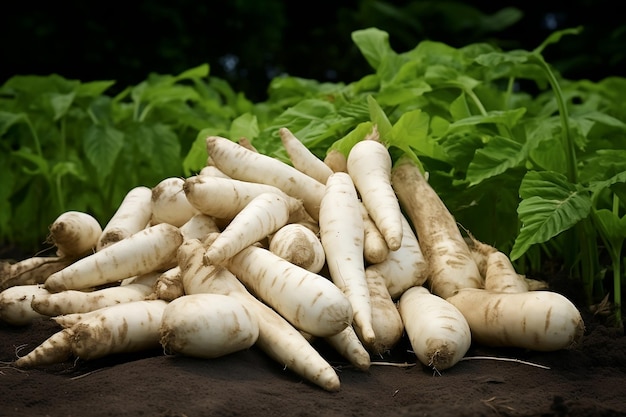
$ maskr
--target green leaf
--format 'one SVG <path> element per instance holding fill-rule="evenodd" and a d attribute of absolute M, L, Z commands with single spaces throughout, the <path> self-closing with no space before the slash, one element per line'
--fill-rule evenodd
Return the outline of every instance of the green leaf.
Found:
<path fill-rule="evenodd" d="M 428 114 L 420 109 L 405 112 L 393 126 L 390 133 L 387 136 L 386 144 L 389 146 L 394 146 L 402 150 L 407 153 L 412 153 L 414 149 L 420 155 L 426 156 L 436 160 L 447 161 L 448 158 L 444 149 L 429 136 L 429 124 L 430 118 Z"/>
<path fill-rule="evenodd" d="M 94 81 L 80 84 L 76 91 L 76 97 L 93 97 L 95 98 L 100 96 L 108 89 L 115 84 L 115 81 Z"/>
<path fill-rule="evenodd" d="M 27 120 L 26 114 L 22 113 L 15 113 L 3 111 L 0 111 L 0 137 L 7 133 L 8 130 L 14 125 L 18 123 L 23 122 Z"/>
<path fill-rule="evenodd" d="M 377 70 L 385 58 L 390 55 L 395 53 L 391 48 L 389 42 L 389 37 L 388 33 L 376 28 L 369 28 L 367 29 L 359 30 L 352 32 L 351 37 L 354 42 L 366 60 L 373 69 Z"/>
<path fill-rule="evenodd" d="M 468 117 L 454 122 L 450 125 L 450 129 L 454 129 L 461 127 L 483 124 L 500 124 L 512 128 L 519 123 L 526 112 L 526 108 L 518 108 L 511 110 L 494 110 L 489 112 L 485 115 L 477 115 Z"/>
<path fill-rule="evenodd" d="M 103 125 L 90 125 L 87 129 L 84 136 L 83 147 L 86 156 L 90 163 L 95 167 L 98 174 L 98 179 L 102 181 L 109 176 L 115 164 L 117 158 L 124 145 L 124 133 L 111 126 Z"/>
<path fill-rule="evenodd" d="M 231 125 L 229 137 L 235 140 L 244 137 L 251 141 L 258 136 L 260 130 L 258 125 L 256 116 L 250 113 L 246 113 L 233 120 Z"/>
<path fill-rule="evenodd" d="M 204 78 L 208 76 L 210 68 L 206 63 L 199 66 L 185 70 L 174 78 L 177 81 L 188 79 L 200 78 Z"/>
<path fill-rule="evenodd" d="M 626 238 L 626 215 L 620 218 L 612 211 L 608 209 L 600 209 L 598 210 L 594 210 L 594 217 L 602 235 L 606 238 L 618 256 L 621 250 L 621 246 Z"/>
<path fill-rule="evenodd" d="M 469 165 L 466 177 L 470 182 L 470 186 L 476 185 L 486 179 L 500 174 L 511 168 L 519 166 L 526 160 L 526 153 L 522 144 L 508 138 L 500 136 L 495 136 L 490 138 L 484 147 L 476 151 L 473 159 Z"/>
<path fill-rule="evenodd" d="M 384 111 L 377 102 L 372 96 L 368 96 L 367 99 L 371 121 L 376 125 L 379 132 L 382 140 L 385 141 L 388 134 L 389 135 L 392 129 L 392 125 Z"/>
<path fill-rule="evenodd" d="M 69 110 L 74 100 L 75 96 L 75 92 L 65 94 L 53 93 L 50 94 L 49 99 L 50 105 L 53 110 L 53 119 L 56 121 L 65 116 Z"/>
<path fill-rule="evenodd" d="M 592 207 L 592 202 L 588 191 L 577 185 L 569 183 L 564 175 L 559 173 L 546 171 L 529 171 L 522 180 L 519 192 L 522 199 L 518 207 L 518 216 L 522 225 L 511 252 L 510 256 L 512 260 L 516 260 L 526 252 L 532 245 L 548 241 L 557 235 L 572 227 L 589 215 Z"/>
<path fill-rule="evenodd" d="M 373 123 L 369 121 L 360 123 L 346 135 L 340 139 L 334 142 L 328 149 L 328 151 L 335 150 L 339 151 L 347 157 L 350 151 L 354 145 L 364 139 L 367 135 L 371 133 L 373 128 Z"/>

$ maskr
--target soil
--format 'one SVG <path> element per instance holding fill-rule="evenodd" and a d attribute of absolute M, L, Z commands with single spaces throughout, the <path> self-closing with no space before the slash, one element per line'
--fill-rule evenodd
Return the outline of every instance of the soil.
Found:
<path fill-rule="evenodd" d="M 581 344 L 569 351 L 539 352 L 513 348 L 491 348 L 473 345 L 463 360 L 450 369 L 437 373 L 418 363 L 405 337 L 388 355 L 372 358 L 373 364 L 367 372 L 356 370 L 323 342 L 314 342 L 319 351 L 336 369 L 341 381 L 339 392 L 328 392 L 308 382 L 268 357 L 256 347 L 212 360 L 168 355 L 159 350 L 111 356 L 93 361 L 72 360 L 38 369 L 20 370 L 10 365 L 17 355 L 24 355 L 60 328 L 50 319 L 40 319 L 27 326 L 18 327 L 0 324 L 0 416 L 157 416 L 168 417 L 269 415 L 280 416 L 370 416 L 389 415 L 414 416 L 626 416 L 626 336 L 602 319 L 580 306 L 586 325 L 586 332 Z"/>

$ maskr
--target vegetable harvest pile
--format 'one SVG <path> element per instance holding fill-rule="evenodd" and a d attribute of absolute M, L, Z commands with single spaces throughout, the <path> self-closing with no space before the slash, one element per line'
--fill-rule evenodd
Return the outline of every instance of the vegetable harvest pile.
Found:
<path fill-rule="evenodd" d="M 385 32 L 372 28 L 353 32 L 352 38 L 374 72 L 347 85 L 280 76 L 271 83 L 267 102 L 251 103 L 215 78 L 208 79 L 208 65 L 173 76 L 151 75 L 149 79 L 110 98 L 104 94 L 111 82 L 79 83 L 59 78 L 15 77 L 0 88 L 0 240 L 30 244 L 39 240 L 43 222 L 53 254 L 0 263 L 0 321 L 19 327 L 48 317 L 58 324 L 59 331 L 27 353 L 19 350 L 12 365 L 21 368 L 43 367 L 75 358 L 90 360 L 118 353 L 162 349 L 165 354 L 214 359 L 255 346 L 280 365 L 327 391 L 340 390 L 339 375 L 315 346 L 317 341 L 327 344 L 355 368 L 364 372 L 402 341 L 409 343 L 418 362 L 440 373 L 464 359 L 471 344 L 548 351 L 576 348 L 586 330 L 578 306 L 592 307 L 623 331 L 621 303 L 626 233 L 626 135 L 625 78 L 613 77 L 598 82 L 565 80 L 543 59 L 543 49 L 579 29 L 557 31 L 533 51 L 502 51 L 486 43 L 457 48 L 428 40 L 401 54 L 392 50 Z M 550 289 L 549 273 L 535 274 L 553 258 L 584 298 L 576 302 Z"/>
<path fill-rule="evenodd" d="M 328 392 L 340 390 L 340 379 L 335 370 L 310 342 L 322 337 L 358 370 L 368 370 L 374 357 L 394 347 L 406 335 L 419 362 L 439 372 L 454 366 L 475 342 L 490 346 L 512 346 L 544 351 L 574 348 L 581 339 L 585 328 L 580 313 L 568 299 L 545 288 L 545 284 L 517 273 L 506 255 L 469 235 L 465 237 L 415 160 L 406 155 L 394 163 L 375 126 L 345 154 L 335 154 L 325 162 L 313 155 L 286 126 L 279 131 L 292 164 L 257 152 L 245 139 L 238 142 L 219 136 L 206 137 L 207 167 L 187 178 L 166 178 L 153 188 L 139 187 L 131 189 L 114 215 L 103 228 L 87 213 L 69 211 L 60 215 L 50 227 L 50 241 L 57 247 L 56 257 L 30 257 L 15 264 L 3 264 L 0 299 L 0 319 L 15 325 L 25 325 L 35 318 L 50 317 L 59 324 L 59 331 L 13 362 L 19 368 L 40 367 L 75 358 L 89 360 L 116 353 L 133 352 L 162 346 L 164 353 L 214 359 L 256 345 L 272 359 Z"/>

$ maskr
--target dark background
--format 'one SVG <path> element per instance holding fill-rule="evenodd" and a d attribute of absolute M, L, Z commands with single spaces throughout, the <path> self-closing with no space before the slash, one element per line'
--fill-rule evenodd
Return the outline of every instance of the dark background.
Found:
<path fill-rule="evenodd" d="M 349 37 L 352 31 L 374 26 L 389 32 L 392 46 L 398 53 L 409 50 L 425 39 L 444 42 L 456 47 L 479 41 L 492 42 L 507 50 L 517 48 L 531 50 L 538 46 L 552 30 L 581 26 L 585 28 L 581 35 L 566 37 L 546 50 L 545 57 L 567 77 L 573 79 L 587 78 L 595 80 L 612 75 L 624 76 L 626 35 L 626 26 L 614 3 L 606 0 L 548 1 L 539 2 L 519 1 L 502 2 L 486 1 L 381 1 L 363 0 L 302 2 L 271 0 L 202 1 L 182 0 L 145 0 L 123 3 L 71 1 L 51 2 L 17 2 L 2 12 L 1 36 L 0 83 L 15 75 L 56 73 L 67 78 L 84 80 L 117 80 L 115 90 L 142 82 L 149 73 L 174 74 L 204 63 L 210 64 L 212 75 L 227 79 L 236 91 L 244 91 L 252 100 L 263 100 L 269 81 L 278 74 L 286 74 L 323 81 L 352 82 L 371 71 Z M 519 21 L 509 22 L 503 16 L 488 18 L 504 8 L 516 8 L 520 15 Z"/>

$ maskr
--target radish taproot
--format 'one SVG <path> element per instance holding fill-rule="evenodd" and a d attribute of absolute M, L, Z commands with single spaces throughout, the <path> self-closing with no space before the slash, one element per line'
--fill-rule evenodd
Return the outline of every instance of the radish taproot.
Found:
<path fill-rule="evenodd" d="M 392 185 L 400 203 L 415 229 L 419 243 L 428 267 L 428 283 L 432 292 L 444 299 L 452 295 L 461 288 L 481 288 L 483 284 L 483 279 L 454 218 L 436 192 L 428 182 L 415 162 L 404 155 L 395 164 L 392 171 Z"/>
<path fill-rule="evenodd" d="M 70 289 L 79 290 L 116 282 L 133 276 L 151 272 L 170 265 L 172 261 L 176 259 L 176 252 L 183 240 L 182 235 L 177 227 L 166 223 L 162 223 L 142 230 L 123 240 L 108 246 L 95 253 L 80 259 L 67 267 L 49 276 L 44 283 L 45 288 L 52 293 Z"/>
<path fill-rule="evenodd" d="M 279 129 L 279 134 L 283 145 L 288 155 L 291 162 L 295 168 L 320 182 L 320 183 L 325 184 L 328 177 L 333 173 L 332 169 L 307 148 L 288 128 L 284 127 Z"/>
<path fill-rule="evenodd" d="M 401 244 L 403 230 L 401 220 L 402 214 L 399 203 L 394 190 L 391 185 L 391 171 L 392 161 L 388 150 L 384 144 L 373 138 L 359 141 L 351 148 L 347 158 L 347 170 L 354 183 L 362 201 L 374 223 L 383 236 L 390 250 L 397 250 Z"/>
<path fill-rule="evenodd" d="M 353 310 L 350 301 L 338 287 L 326 278 L 295 265 L 266 249 L 254 246 L 248 246 L 230 259 L 226 266 L 246 287 L 253 294 L 257 296 L 277 311 L 295 327 L 312 335 L 321 337 L 330 336 L 339 332 L 352 323 Z"/>
<path fill-rule="evenodd" d="M 0 292 L 13 286 L 43 284 L 48 277 L 52 274 L 59 271 L 77 260 L 64 257 L 52 256 L 34 256 L 15 262 L 4 261 L 0 262 Z"/>
<path fill-rule="evenodd" d="M 78 211 L 66 211 L 58 216 L 49 227 L 49 234 L 46 240 L 56 246 L 57 250 L 56 256 L 72 258 L 80 258 L 95 251 L 102 232 L 101 224 L 89 213 Z"/>
<path fill-rule="evenodd" d="M 319 207 L 325 186 L 313 178 L 299 171 L 292 166 L 269 156 L 251 151 L 226 138 L 215 136 L 209 136 L 206 141 L 208 153 L 217 167 L 227 175 L 235 179 L 272 185 L 293 197 L 300 199 L 309 215 L 317 220 L 319 213 Z"/>
<path fill-rule="evenodd" d="M 463 314 L 454 305 L 442 298 L 432 293 L 422 286 L 415 286 L 405 291 L 399 299 L 399 311 L 403 321 L 406 333 L 416 356 L 421 363 L 438 371 L 450 368 L 460 361 L 468 351 L 472 341 L 470 327 Z"/>
<path fill-rule="evenodd" d="M 319 273 L 324 266 L 326 260 L 324 250 L 318 236 L 308 227 L 299 223 L 291 223 L 285 225 L 271 235 L 268 248 L 271 252 L 290 262 L 311 272 L 315 273 Z"/>
<path fill-rule="evenodd" d="M 103 229 L 97 244 L 96 249 L 98 251 L 109 245 L 124 239 L 142 230 L 149 224 L 152 213 L 152 191 L 149 187 L 143 186 L 138 186 L 131 189 L 124 197 L 116 211 L 106 224 Z"/>
<path fill-rule="evenodd" d="M 176 177 L 170 177 L 162 180 L 152 188 L 151 205 L 151 209 L 152 213 L 150 223 L 152 225 L 163 223 L 167 223 L 177 227 L 181 226 L 185 223 L 198 212 L 188 201 L 183 190 L 184 179 Z"/>
<path fill-rule="evenodd" d="M 472 332 L 473 341 L 483 345 L 497 347 L 501 346 L 522 348 L 538 351 L 551 351 L 574 348 L 581 342 L 585 328 L 580 312 L 571 301 L 561 294 L 550 291 L 534 291 L 514 293 L 497 293 L 481 289 L 465 288 L 446 300 L 452 304 L 466 317 Z"/>
<path fill-rule="evenodd" d="M 265 238 L 287 224 L 290 213 L 290 209 L 288 200 L 275 193 L 262 193 L 251 200 L 230 222 L 207 249 L 204 256 L 205 263 L 218 265 L 226 262 L 236 254 L 245 248 Z"/>
<path fill-rule="evenodd" d="M 46 317 L 45 315 L 38 312 L 32 308 L 31 303 L 32 299 L 37 295 L 50 294 L 41 284 L 31 284 L 27 285 L 12 286 L 0 292 L 0 321 L 16 326 L 24 326 L 29 324 L 35 319 Z"/>
<path fill-rule="evenodd" d="M 370 216 L 362 201 L 360 204 L 363 219 L 364 235 L 364 259 L 367 264 L 374 264 L 382 262 L 387 258 L 390 250 L 382 234 Z"/>
<path fill-rule="evenodd" d="M 71 346 L 71 340 L 73 333 L 71 327 L 65 327 L 50 336 L 25 355 L 19 357 L 14 361 L 14 365 L 19 368 L 30 368 L 47 366 L 63 362 L 71 358 L 73 354 Z"/>
<path fill-rule="evenodd" d="M 353 326 L 347 326 L 345 329 L 335 335 L 329 336 L 324 338 L 325 342 L 335 349 L 340 355 L 346 359 L 357 369 L 362 371 L 366 371 L 370 368 L 371 362 L 370 352 L 364 347 Z"/>
<path fill-rule="evenodd" d="M 322 199 L 319 214 L 320 237 L 325 253 L 329 272 L 332 280 L 337 287 L 341 289 L 350 301 L 354 315 L 354 324 L 359 327 L 361 335 L 365 344 L 373 343 L 375 339 L 374 331 L 372 327 L 372 311 L 369 292 L 365 274 L 365 268 L 363 256 L 364 246 L 364 230 L 362 214 L 356 190 L 349 174 L 341 172 L 336 172 L 328 178 L 324 195 Z"/>
<path fill-rule="evenodd" d="M 259 329 L 259 335 L 256 345 L 275 361 L 311 382 L 328 391 L 338 391 L 340 387 L 340 381 L 336 372 L 332 367 L 297 329 L 279 314 L 251 294 L 239 280 L 227 268 L 203 264 L 203 254 L 210 241 L 210 236 L 205 243 L 195 240 L 190 240 L 183 243 L 178 250 L 178 259 L 181 270 L 184 287 L 187 294 L 204 293 L 211 293 L 229 295 L 238 299 L 258 317 Z"/>
<path fill-rule="evenodd" d="M 185 295 L 174 300 L 167 305 L 163 313 L 160 331 L 161 336 L 160 342 L 167 354 L 177 354 L 201 358 L 215 358 L 249 348 L 256 343 L 259 333 L 258 319 L 248 310 L 244 304 L 235 298 L 227 295 L 206 293 Z"/>

